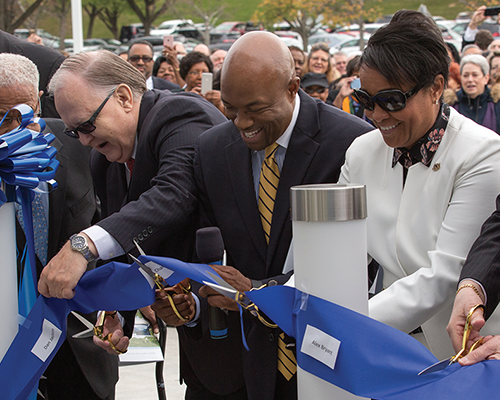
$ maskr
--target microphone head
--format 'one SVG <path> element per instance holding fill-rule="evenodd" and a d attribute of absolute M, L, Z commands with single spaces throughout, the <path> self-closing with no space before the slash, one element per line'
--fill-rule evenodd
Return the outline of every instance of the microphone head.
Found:
<path fill-rule="evenodd" d="M 196 249 L 197 255 L 201 262 L 206 263 L 210 263 L 219 261 L 223 258 L 224 250 L 224 245 L 221 233 L 219 227 L 205 227 L 197 230 L 196 235 Z"/>

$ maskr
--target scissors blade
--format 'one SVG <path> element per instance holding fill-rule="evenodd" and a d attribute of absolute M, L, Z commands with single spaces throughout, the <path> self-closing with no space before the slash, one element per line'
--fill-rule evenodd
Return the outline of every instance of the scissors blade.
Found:
<path fill-rule="evenodd" d="M 211 278 L 220 286 L 234 292 L 235 294 L 237 291 L 237 290 L 225 281 L 218 276 L 209 271 L 206 271 Z M 207 284 L 206 282 L 203 283 Z"/>
<path fill-rule="evenodd" d="M 85 338 L 90 337 L 94 335 L 93 328 L 94 328 L 94 324 L 93 324 L 84 317 L 77 313 L 73 311 L 70 312 L 81 322 L 88 328 L 71 336 L 74 338 Z"/>
<path fill-rule="evenodd" d="M 236 290 L 218 285 L 211 282 L 203 281 L 202 283 L 210 287 L 215 290 L 219 293 L 227 297 L 234 299 L 237 292 Z"/>
<path fill-rule="evenodd" d="M 156 281 L 156 274 L 149 268 L 137 258 L 130 254 L 128 255 L 132 258 L 135 263 L 139 265 L 141 272 L 146 273 L 152 280 L 153 281 L 149 283 L 152 284 L 153 287 Z"/>
<path fill-rule="evenodd" d="M 418 375 L 425 375 L 430 373 L 437 372 L 443 370 L 451 364 L 451 357 L 447 359 L 443 360 L 436 363 L 428 367 L 421 371 Z"/>

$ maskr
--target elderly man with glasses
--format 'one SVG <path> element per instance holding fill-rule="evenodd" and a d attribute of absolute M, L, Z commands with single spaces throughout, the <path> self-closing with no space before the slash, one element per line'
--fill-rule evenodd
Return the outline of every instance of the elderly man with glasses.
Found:
<path fill-rule="evenodd" d="M 186 93 L 173 94 L 168 91 L 147 90 L 144 76 L 121 58 L 108 51 L 96 51 L 77 54 L 67 59 L 50 82 L 50 89 L 54 96 L 56 106 L 66 126 L 66 133 L 94 149 L 91 155 L 91 168 L 97 193 L 101 201 L 102 220 L 95 225 L 73 236 L 47 266 L 39 280 L 39 292 L 47 297 L 72 298 L 74 288 L 85 271 L 88 262 L 93 259 L 107 260 L 129 253 L 137 254 L 136 243 L 148 254 L 172 257 L 188 261 L 193 253 L 198 204 L 192 170 L 195 141 L 202 132 L 226 120 L 218 110 L 199 96 Z M 123 332 L 119 326 L 109 342 L 97 342 L 111 353 L 119 353 L 127 348 L 128 338 L 123 336 Z M 191 317 L 190 310 L 186 310 L 186 316 Z"/>
<path fill-rule="evenodd" d="M 35 229 L 36 252 L 36 268 L 39 273 L 73 232 L 89 227 L 96 214 L 96 202 L 89 167 L 89 159 L 90 149 L 86 149 L 78 142 L 63 134 L 64 124 L 60 119 L 44 118 L 47 125 L 45 131 L 53 133 L 56 137 L 51 145 L 57 149 L 57 158 L 60 164 L 55 176 L 59 188 L 49 193 L 37 193 L 32 204 L 35 225 L 41 224 L 49 227 L 46 231 Z M 68 327 L 67 338 L 45 372 L 38 389 L 46 399 L 57 400 L 71 399 L 84 400 L 114 399 L 114 390 L 118 377 L 118 359 L 95 346 L 91 339 L 76 339 L 71 336 L 82 329 L 81 322 L 71 313 L 67 320 Z M 0 121 L 0 136 L 19 126 L 21 117 L 17 111 L 11 110 L 15 105 L 24 104 L 30 106 L 37 114 L 40 109 L 39 73 L 34 63 L 22 55 L 2 53 L 0 57 Z M 26 242 L 22 212 L 18 209 L 16 240 L 19 255 L 23 253 Z M 89 320 L 95 322 L 96 314 L 84 316 Z M 18 269 L 25 267 L 21 257 L 18 261 Z M 36 123 L 29 127 L 34 130 L 41 129 Z M 88 268 L 95 267 L 93 263 Z"/>
<path fill-rule="evenodd" d="M 140 40 L 142 41 L 137 41 L 130 45 L 128 52 L 128 62 L 143 74 L 146 79 L 146 83 L 149 90 L 154 89 L 180 89 L 179 85 L 154 76 L 152 75 L 154 63 L 154 50 L 152 45 L 148 41 Z"/>

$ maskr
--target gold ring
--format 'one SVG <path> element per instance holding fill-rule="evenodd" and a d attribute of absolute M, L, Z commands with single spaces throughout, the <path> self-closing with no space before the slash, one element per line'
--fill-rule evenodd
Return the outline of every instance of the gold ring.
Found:
<path fill-rule="evenodd" d="M 123 354 L 127 353 L 128 349 L 124 351 L 122 351 L 118 350 L 115 346 L 111 341 L 112 340 L 107 339 L 108 342 L 113 350 L 119 354 Z"/>

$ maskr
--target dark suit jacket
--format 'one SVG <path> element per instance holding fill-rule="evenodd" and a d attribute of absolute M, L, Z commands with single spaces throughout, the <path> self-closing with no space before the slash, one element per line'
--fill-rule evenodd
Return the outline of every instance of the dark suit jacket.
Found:
<path fill-rule="evenodd" d="M 173 94 L 167 91 L 153 90 L 145 92 L 141 102 L 137 133 L 137 145 L 134 169 L 129 188 L 127 189 L 125 165 L 118 163 L 111 163 L 101 154 L 93 150 L 91 156 L 91 169 L 97 193 L 101 201 L 103 219 L 98 224 L 117 240 L 126 253 L 138 254 L 134 240 L 138 243 L 147 254 L 167 256 L 190 261 L 194 250 L 193 240 L 198 221 L 197 214 L 198 204 L 193 174 L 193 162 L 195 141 L 202 132 L 227 120 L 221 112 L 199 95 L 185 93 Z"/>
<path fill-rule="evenodd" d="M 467 278 L 472 278 L 480 282 L 487 292 L 487 301 L 485 313 L 487 318 L 492 314 L 500 301 L 500 195 L 496 200 L 496 210 L 485 222 L 482 227 L 480 235 L 473 245 L 468 255 L 460 276 L 460 281 Z"/>
<path fill-rule="evenodd" d="M 152 76 L 153 84 L 153 88 L 162 90 L 164 89 L 173 90 L 171 89 L 176 90 L 180 89 L 180 86 L 172 82 L 159 78 L 155 76 Z"/>
<path fill-rule="evenodd" d="M 58 188 L 49 194 L 49 231 L 47 255 L 49 261 L 60 249 L 73 233 L 77 233 L 90 226 L 96 212 L 96 203 L 89 166 L 90 149 L 83 147 L 80 142 L 63 134 L 64 124 L 62 120 L 45 118 L 47 125 L 44 131 L 52 133 L 57 137 L 51 145 L 57 149 L 56 157 L 60 163 L 55 178 L 58 184 Z M 86 379 L 98 396 L 105 398 L 113 391 L 118 378 L 118 358 L 109 354 L 93 344 L 92 338 L 80 339 L 72 339 L 72 335 L 85 329 L 84 325 L 74 316 L 69 314 L 67 324 L 67 341 L 79 365 L 74 366 L 75 372 L 69 371 L 67 366 L 57 353 L 52 361 L 49 368 L 56 369 L 62 376 L 80 376 L 78 368 L 82 370 Z M 18 246 L 24 248 L 25 238 L 22 229 L 18 226 Z M 92 322 L 97 319 L 95 313 L 84 316 Z M 37 268 L 39 274 L 43 267 L 41 263 L 37 258 Z M 79 381 L 74 382 L 75 391 L 78 391 Z M 64 364 L 64 368 L 58 368 L 59 363 Z M 88 268 L 93 268 L 96 264 L 92 264 Z"/>
<path fill-rule="evenodd" d="M 270 240 L 267 246 L 259 214 L 252 174 L 251 151 L 244 143 L 239 132 L 231 121 L 216 127 L 200 136 L 195 159 L 195 175 L 199 193 L 199 199 L 207 219 L 206 224 L 220 227 L 228 257 L 228 265 L 232 265 L 251 279 L 264 280 L 274 277 L 280 284 L 285 280 L 282 271 L 292 236 L 292 224 L 290 218 L 290 188 L 295 185 L 337 182 L 344 159 L 345 152 L 355 137 L 374 129 L 360 119 L 314 99 L 300 91 L 301 106 L 297 121 L 290 140 L 283 166 L 275 202 Z M 214 349 L 218 341 L 204 340 L 204 347 L 185 346 L 193 368 L 206 387 L 217 393 L 232 391 L 246 383 L 249 399 L 273 399 L 277 369 L 277 330 L 267 328 L 247 313 L 244 314 L 245 331 L 250 353 L 243 349 L 237 312 L 229 312 L 229 337 L 225 339 L 227 351 Z M 243 359 L 239 369 L 232 367 L 234 357 Z M 212 367 L 214 360 L 221 369 Z M 208 335 L 204 326 L 204 338 Z M 243 369 L 243 376 L 238 376 Z M 190 351 L 190 347 L 197 351 Z"/>
<path fill-rule="evenodd" d="M 28 58 L 36 64 L 40 75 L 39 90 L 43 90 L 44 92 L 41 98 L 42 110 L 42 116 L 47 117 L 60 118 L 55 108 L 53 97 L 48 96 L 48 92 L 47 87 L 52 76 L 56 71 L 64 60 L 64 56 L 55 50 L 42 45 L 34 44 L 18 38 L 10 34 L 0 30 L 0 53 L 8 53 L 19 54 Z"/>

